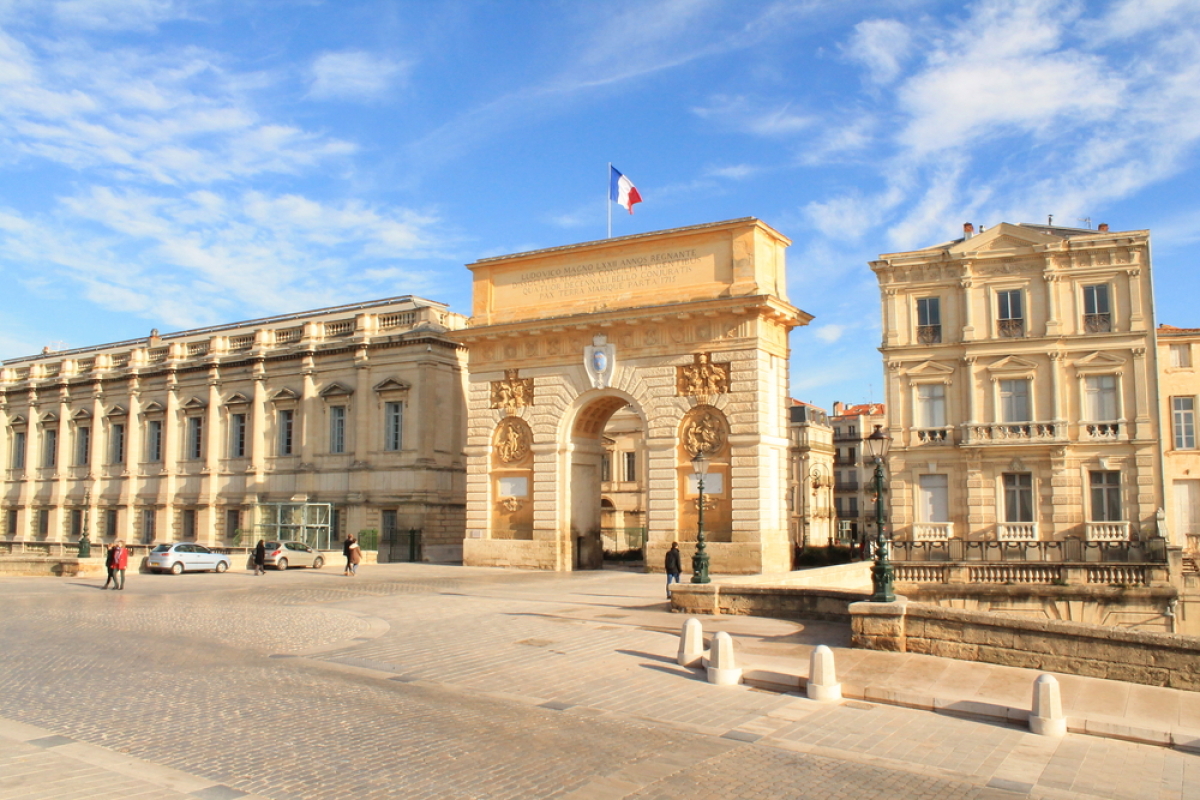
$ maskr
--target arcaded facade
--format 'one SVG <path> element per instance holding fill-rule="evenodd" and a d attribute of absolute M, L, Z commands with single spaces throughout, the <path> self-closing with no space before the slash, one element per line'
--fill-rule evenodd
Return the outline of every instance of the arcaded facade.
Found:
<path fill-rule="evenodd" d="M 349 532 L 377 531 L 381 559 L 459 560 L 465 518 L 463 348 L 445 334 L 465 323 L 442 304 L 410 296 L 383 300 L 90 347 L 6 361 L 0 373 L 0 462 L 7 466 L 2 495 L 6 540 L 30 542 L 76 541 L 86 528 L 92 540 L 142 543 L 190 541 L 219 546 L 253 544 L 253 538 L 287 533 L 263 523 L 302 506 L 318 512 L 311 521 L 328 547 Z M 391 552 L 404 533 L 416 530 L 417 540 Z"/>
<path fill-rule="evenodd" d="M 888 418 L 893 444 L 889 460 L 892 522 L 897 539 L 1001 541 L 1120 541 L 1157 535 L 1156 513 L 1164 504 L 1149 232 L 1069 229 L 1007 222 L 977 234 L 966 225 L 963 238 L 922 250 L 883 255 L 871 264 L 881 287 Z"/>

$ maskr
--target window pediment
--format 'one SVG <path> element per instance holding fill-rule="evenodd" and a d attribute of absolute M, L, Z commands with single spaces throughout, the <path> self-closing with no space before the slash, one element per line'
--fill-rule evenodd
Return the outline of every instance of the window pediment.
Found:
<path fill-rule="evenodd" d="M 327 400 L 332 399 L 343 399 L 352 395 L 354 390 L 340 383 L 335 382 L 326 387 L 319 392 L 320 397 Z"/>
<path fill-rule="evenodd" d="M 182 405 L 183 411 L 194 411 L 201 410 L 207 407 L 207 403 L 204 401 L 196 397 L 192 397 Z"/>
<path fill-rule="evenodd" d="M 10 417 L 9 426 L 14 427 L 23 426 L 27 424 L 27 419 L 21 415 L 17 415 L 11 418 Z"/>
<path fill-rule="evenodd" d="M 388 378 L 375 386 L 373 391 L 382 396 L 399 396 L 407 393 L 411 387 L 409 383 L 393 378 Z"/>
<path fill-rule="evenodd" d="M 225 400 L 224 404 L 228 406 L 239 405 L 247 405 L 251 402 L 249 397 L 240 392 L 236 392 Z"/>
<path fill-rule="evenodd" d="M 271 401 L 276 404 L 283 403 L 294 403 L 299 400 L 299 395 L 293 390 L 289 388 L 282 389 L 271 397 Z"/>
<path fill-rule="evenodd" d="M 90 419 L 92 415 L 91 411 L 87 409 L 77 409 L 71 416 L 72 419 L 76 421 L 84 421 Z"/>
<path fill-rule="evenodd" d="M 1037 370 L 1038 366 L 1036 362 L 1017 356 L 1006 356 L 986 367 L 989 372 L 1008 377 L 1032 376 Z"/>
<path fill-rule="evenodd" d="M 127 409 L 119 405 L 115 405 L 108 410 L 105 416 L 112 418 L 117 417 L 123 417 L 128 415 Z"/>
<path fill-rule="evenodd" d="M 164 406 L 160 403 L 156 401 L 151 401 L 142 409 L 142 413 L 146 415 L 163 413 L 165 410 Z"/>
<path fill-rule="evenodd" d="M 43 425 L 48 424 L 57 423 L 59 418 L 54 412 L 48 412 L 40 418 L 40 421 Z"/>
<path fill-rule="evenodd" d="M 906 374 L 912 383 L 942 382 L 949 383 L 950 376 L 955 373 L 955 368 L 929 360 L 928 360 L 908 370 Z"/>
<path fill-rule="evenodd" d="M 1081 375 L 1106 374 L 1119 374 L 1125 364 L 1125 359 L 1108 352 L 1096 351 L 1074 361 L 1073 365 L 1077 373 Z"/>

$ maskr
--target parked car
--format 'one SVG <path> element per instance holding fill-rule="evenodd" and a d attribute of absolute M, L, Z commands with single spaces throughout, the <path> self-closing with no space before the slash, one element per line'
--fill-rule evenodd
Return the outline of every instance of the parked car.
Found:
<path fill-rule="evenodd" d="M 291 567 L 311 567 L 319 570 L 324 565 L 324 559 L 321 553 L 303 542 L 293 541 L 273 541 L 265 543 L 266 552 L 265 565 L 274 567 L 279 570 L 285 570 Z"/>
<path fill-rule="evenodd" d="M 232 560 L 228 555 L 217 553 L 202 545 L 191 543 L 176 543 L 172 544 L 161 544 L 155 547 L 148 557 L 147 568 L 152 571 L 179 574 L 185 571 L 214 571 L 220 573 L 229 569 Z"/>

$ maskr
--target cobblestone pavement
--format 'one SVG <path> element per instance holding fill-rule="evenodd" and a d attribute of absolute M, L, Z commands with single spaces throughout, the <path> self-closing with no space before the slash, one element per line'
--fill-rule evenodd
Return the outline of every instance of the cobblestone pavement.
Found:
<path fill-rule="evenodd" d="M 0 676 L 0 798 L 345 798 L 569 798 L 573 800 L 709 798 L 1200 798 L 1200 757 L 1151 746 L 1071 735 L 1058 741 L 984 722 L 855 701 L 832 705 L 741 687 L 713 687 L 673 662 L 680 619 L 662 613 L 660 576 L 612 572 L 559 575 L 416 565 L 367 567 L 353 580 L 332 572 L 163 576 L 132 575 L 125 592 L 97 591 L 100 581 L 0 578 Z M 845 637 L 840 627 L 762 621 L 776 639 Z"/>

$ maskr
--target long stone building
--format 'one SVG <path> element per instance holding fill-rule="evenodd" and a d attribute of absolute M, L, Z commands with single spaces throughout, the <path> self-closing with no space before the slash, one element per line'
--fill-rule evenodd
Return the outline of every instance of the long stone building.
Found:
<path fill-rule="evenodd" d="M 1157 511 L 1164 506 L 1157 363 L 1148 232 L 1071 229 L 1044 225 L 1004 223 L 977 234 L 966 225 L 963 238 L 921 250 L 883 255 L 871 264 L 880 282 L 883 317 L 883 354 L 892 449 L 889 460 L 892 522 L 897 539 L 1021 542 L 1065 540 L 1124 541 L 1155 536 L 1160 530 Z"/>
<path fill-rule="evenodd" d="M 0 373 L 0 460 L 6 467 L 1 493 L 6 539 L 33 542 L 75 541 L 86 530 L 93 539 L 142 543 L 178 540 L 221 546 L 252 544 L 251 537 L 304 538 L 324 548 L 348 533 L 377 532 L 381 557 L 449 561 L 461 558 L 465 511 L 465 407 L 463 389 L 465 349 L 446 333 L 464 327 L 465 319 L 438 303 L 413 297 L 396 298 L 163 335 L 5 361 Z M 420 535 L 403 541 L 405 532 L 416 530 Z"/>

